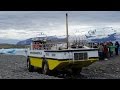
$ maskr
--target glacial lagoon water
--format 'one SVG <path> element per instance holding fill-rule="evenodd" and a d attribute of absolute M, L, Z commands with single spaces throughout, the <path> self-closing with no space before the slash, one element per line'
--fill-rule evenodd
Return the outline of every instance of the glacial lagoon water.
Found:
<path fill-rule="evenodd" d="M 4 54 L 15 55 L 22 55 L 27 56 L 27 49 L 21 49 L 15 48 L 12 48 L 8 49 L 0 49 L 0 54 Z"/>

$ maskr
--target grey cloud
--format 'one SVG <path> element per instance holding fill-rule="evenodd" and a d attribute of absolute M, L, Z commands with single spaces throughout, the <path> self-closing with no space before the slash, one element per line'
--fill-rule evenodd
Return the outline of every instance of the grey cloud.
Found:
<path fill-rule="evenodd" d="M 31 30 L 31 28 L 36 29 L 38 28 L 43 29 L 52 27 L 56 27 L 62 25 L 66 24 L 65 23 L 65 13 L 67 12 L 69 16 L 69 24 L 72 25 L 83 25 L 81 24 L 86 25 L 97 25 L 106 23 L 110 24 L 115 23 L 120 23 L 120 11 L 0 11 L 0 28 L 5 29 L 9 28 L 20 29 L 26 29 L 30 28 Z"/>
<path fill-rule="evenodd" d="M 115 23 L 120 23 L 120 11 L 116 12 L 116 11 L 111 12 L 113 11 L 84 11 L 80 12 L 71 12 L 69 16 L 71 18 L 69 18 L 71 22 L 77 24 L 75 23 L 84 24 L 91 24 L 89 25 L 94 24 L 92 25 L 97 24 L 112 23 L 110 24 Z"/>

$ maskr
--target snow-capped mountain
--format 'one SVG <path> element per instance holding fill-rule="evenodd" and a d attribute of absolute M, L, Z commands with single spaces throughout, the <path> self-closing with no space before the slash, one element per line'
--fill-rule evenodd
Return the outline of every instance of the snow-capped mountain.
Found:
<path fill-rule="evenodd" d="M 98 42 L 103 42 L 110 41 L 114 42 L 115 41 L 119 41 L 120 43 L 120 28 L 106 27 L 102 28 L 94 28 L 90 30 L 86 31 L 82 31 L 85 33 L 83 34 L 80 33 L 82 32 L 75 32 L 74 34 L 70 34 L 69 37 L 69 42 L 73 42 L 75 40 L 80 41 L 85 40 L 91 42 L 89 41 Z M 62 42 L 60 41 L 65 42 L 66 42 L 66 35 L 61 36 L 57 35 L 53 36 L 48 36 L 47 39 L 53 41 L 54 42 L 58 41 L 56 42 Z M 31 43 L 32 39 L 31 38 L 23 41 L 21 41 L 16 44 L 25 45 L 29 45 Z"/>
<path fill-rule="evenodd" d="M 106 27 L 104 28 L 98 28 L 93 30 L 87 31 L 89 32 L 85 35 L 87 39 L 92 41 L 99 42 L 114 41 L 112 42 L 116 41 L 120 41 L 120 30 L 119 32 L 120 29 L 118 28 Z"/>
<path fill-rule="evenodd" d="M 69 41 L 72 42 L 77 40 L 78 41 L 87 40 L 88 42 L 92 42 L 90 41 L 95 42 L 100 42 L 113 41 L 111 42 L 119 41 L 120 43 L 120 28 L 110 27 L 99 28 L 101 27 L 97 28 L 99 27 L 94 28 L 96 27 L 92 28 L 88 29 L 90 30 L 86 30 L 82 31 L 84 30 L 78 30 L 74 32 L 76 33 L 71 34 L 69 37 Z"/>
<path fill-rule="evenodd" d="M 61 36 L 62 37 L 52 36 L 48 36 L 47 39 L 47 41 L 54 42 L 65 42 L 66 38 L 65 38 Z M 17 45 L 30 45 L 32 41 L 32 38 L 28 39 L 21 41 L 18 42 Z M 42 38 L 43 37 L 39 37 L 37 38 Z M 38 37 L 34 37 L 36 38 Z"/>

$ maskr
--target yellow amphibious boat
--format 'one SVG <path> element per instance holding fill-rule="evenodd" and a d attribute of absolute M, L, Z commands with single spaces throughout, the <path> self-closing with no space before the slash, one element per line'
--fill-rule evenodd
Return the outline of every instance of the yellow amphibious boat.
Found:
<path fill-rule="evenodd" d="M 42 73 L 45 74 L 49 74 L 49 71 L 56 70 L 64 71 L 65 70 L 71 69 L 74 73 L 79 72 L 81 72 L 82 68 L 85 67 L 89 66 L 90 65 L 98 60 L 99 60 L 98 55 L 98 49 L 90 48 L 81 48 L 77 47 L 75 48 L 69 47 L 68 38 L 68 28 L 67 17 L 67 13 L 66 16 L 66 23 L 67 39 L 66 48 L 62 49 L 58 48 L 54 49 L 51 48 L 55 47 L 55 44 L 49 44 L 47 43 L 47 39 L 42 37 L 43 38 L 38 37 L 40 38 L 33 38 L 33 40 L 31 44 L 31 48 L 27 51 L 28 53 L 27 62 L 27 66 L 29 71 L 34 71 L 34 69 L 35 67 L 40 68 L 42 69 Z"/>

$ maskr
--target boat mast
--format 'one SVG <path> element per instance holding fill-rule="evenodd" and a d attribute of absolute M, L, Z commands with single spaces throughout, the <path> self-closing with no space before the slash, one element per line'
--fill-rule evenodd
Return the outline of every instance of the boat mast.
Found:
<path fill-rule="evenodd" d="M 68 14 L 66 12 L 66 29 L 67 41 L 67 50 L 68 48 L 68 42 L 69 44 L 68 39 Z"/>

